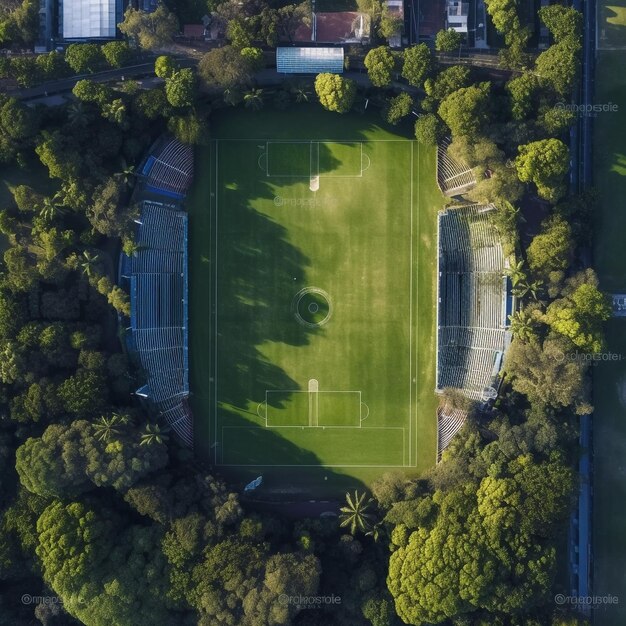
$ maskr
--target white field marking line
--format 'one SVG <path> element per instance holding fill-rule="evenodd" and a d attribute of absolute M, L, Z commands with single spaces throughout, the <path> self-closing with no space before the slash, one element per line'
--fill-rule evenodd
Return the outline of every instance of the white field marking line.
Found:
<path fill-rule="evenodd" d="M 335 394 L 339 393 L 348 394 L 358 394 L 359 400 L 359 414 L 361 410 L 361 405 L 362 391 L 358 390 L 324 390 L 320 391 L 319 388 L 315 393 L 317 397 L 316 403 L 317 417 L 317 423 L 312 423 L 311 412 L 311 398 L 309 397 L 309 427 L 319 427 L 319 394 Z M 289 394 L 308 394 L 312 393 L 309 389 L 305 390 L 300 389 L 296 390 L 265 390 L 266 420 L 266 428 L 306 428 L 300 425 L 270 425 L 268 418 L 268 394 L 274 393 Z M 358 426 L 324 426 L 324 428 L 362 428 L 360 419 Z M 404 428 L 402 427 L 369 427 L 372 428 Z M 309 385 L 311 384 L 311 380 L 316 380 L 311 378 Z M 369 406 L 368 408 L 368 416 L 369 414 Z M 240 427 L 245 429 L 247 427 Z"/>
<path fill-rule="evenodd" d="M 215 442 L 218 442 L 218 421 L 219 417 L 218 410 L 218 347 L 218 309 L 217 311 L 218 301 L 218 205 L 219 173 L 218 159 L 219 151 L 219 141 L 215 141 L 215 230 L 214 228 L 215 235 L 215 275 L 214 279 L 215 283 L 214 290 L 215 314 L 215 321 L 214 325 L 215 331 L 214 354 L 215 369 L 214 376 L 215 402 L 215 415 L 214 419 L 215 425 L 214 432 Z M 218 446 L 216 446 L 214 452 L 214 463 L 217 464 Z M 221 442 L 223 442 L 223 431 L 222 436 Z"/>
<path fill-rule="evenodd" d="M 358 174 L 334 175 L 335 174 L 320 175 L 320 178 L 348 179 L 355 178 L 361 178 L 363 174 L 362 159 L 363 158 L 362 147 L 363 141 L 346 141 L 342 142 L 338 141 L 333 141 L 331 142 L 321 142 L 324 143 L 345 145 L 349 145 L 351 147 L 358 143 L 360 147 L 361 154 L 360 163 L 360 171 Z M 319 161 L 319 150 L 318 152 L 318 163 Z M 319 162 L 318 164 L 318 173 L 319 171 Z"/>
<path fill-rule="evenodd" d="M 309 426 L 319 426 L 319 409 L 318 398 L 319 384 L 316 379 L 310 379 L 308 382 L 309 404 Z"/>
<path fill-rule="evenodd" d="M 362 402 L 362 393 L 363 392 L 359 391 L 359 428 L 362 428 L 362 410 L 361 408 L 363 403 Z"/>
<path fill-rule="evenodd" d="M 258 403 L 256 412 L 259 417 L 259 418 L 263 419 L 267 422 L 267 406 L 265 402 L 261 402 L 259 403 Z M 263 409 L 263 406 L 265 409 L 265 413 L 266 417 L 264 418 L 259 411 Z"/>
<path fill-rule="evenodd" d="M 409 465 L 411 461 L 412 424 L 413 414 L 413 365 L 412 360 L 413 356 L 413 330 L 412 326 L 413 312 L 413 205 L 413 179 L 414 173 L 413 168 L 414 164 L 413 159 L 413 142 L 411 142 L 410 182 L 410 276 L 410 282 L 409 299 L 410 303 L 409 356 L 410 365 L 409 370 L 409 427 L 410 431 L 409 436 Z M 404 443 L 403 444 L 403 463 L 405 459 Z"/>
<path fill-rule="evenodd" d="M 361 402 L 361 407 L 365 406 L 367 410 L 367 413 L 365 417 L 362 417 L 361 422 L 361 423 L 366 420 L 369 416 L 370 412 L 369 406 L 365 403 Z M 362 414 L 362 408 L 361 409 L 361 416 Z"/>
<path fill-rule="evenodd" d="M 258 160 L 257 162 L 260 170 L 266 170 L 267 166 L 267 158 L 266 159 L 266 167 L 264 168 L 261 164 L 261 159 L 264 159 L 262 158 L 267 157 L 267 155 L 266 153 L 262 153 L 258 158 Z"/>

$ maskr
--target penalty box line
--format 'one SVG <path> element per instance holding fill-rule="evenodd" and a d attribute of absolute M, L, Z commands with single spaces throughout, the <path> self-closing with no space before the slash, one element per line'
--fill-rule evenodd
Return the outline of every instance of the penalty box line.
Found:
<path fill-rule="evenodd" d="M 259 157 L 259 167 L 261 159 L 265 155 L 265 167 L 266 177 L 275 178 L 307 179 L 305 175 L 275 173 L 271 173 L 269 168 L 270 158 L 270 146 L 273 144 L 277 145 L 284 144 L 298 144 L 302 145 L 309 144 L 309 179 L 316 177 L 319 179 L 328 178 L 344 178 L 348 179 L 357 178 L 362 178 L 364 171 L 368 169 L 371 165 L 371 161 L 368 155 L 363 152 L 363 141 L 337 141 L 331 140 L 313 141 L 284 140 L 276 141 L 269 140 L 265 142 L 265 153 Z M 320 174 L 320 160 L 319 156 L 320 148 L 320 144 L 359 145 L 359 174 L 341 174 L 337 175 L 329 174 Z M 367 165 L 364 167 L 364 160 L 367 160 Z"/>
<path fill-rule="evenodd" d="M 308 396 L 308 428 L 363 428 L 363 422 L 369 415 L 369 406 L 367 416 L 363 417 L 363 412 L 362 391 L 358 390 L 319 390 L 319 382 L 315 379 L 310 379 L 308 385 L 308 389 L 305 391 L 301 389 L 295 390 L 265 390 L 265 401 L 257 405 L 257 414 L 259 418 L 265 421 L 265 428 L 305 428 L 300 424 L 283 424 L 271 425 L 269 418 L 269 407 L 268 396 L 273 393 L 284 394 L 302 394 L 306 393 Z M 358 425 L 326 425 L 320 426 L 319 417 L 319 393 L 324 394 L 358 394 L 359 411 L 358 416 Z M 265 417 L 261 413 L 264 407 Z"/>

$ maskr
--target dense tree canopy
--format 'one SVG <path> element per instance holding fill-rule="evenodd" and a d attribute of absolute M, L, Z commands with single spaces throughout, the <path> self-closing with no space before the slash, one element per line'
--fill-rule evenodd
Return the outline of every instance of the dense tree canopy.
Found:
<path fill-rule="evenodd" d="M 395 66 L 395 59 L 393 54 L 387 46 L 380 46 L 369 51 L 365 57 L 364 64 L 368 71 L 368 76 L 373 85 L 377 87 L 384 87 L 390 85 L 391 83 Z"/>
<path fill-rule="evenodd" d="M 323 73 L 317 76 L 315 82 L 315 90 L 317 94 L 321 105 L 328 110 L 340 113 L 347 113 L 352 107 L 356 94 L 356 84 L 350 79 L 346 79 L 337 74 Z"/>
<path fill-rule="evenodd" d="M 118 26 L 121 32 L 127 36 L 142 48 L 148 50 L 152 50 L 164 47 L 171 43 L 179 28 L 178 21 L 175 15 L 171 13 L 163 3 L 159 3 L 155 11 L 149 12 L 138 10 L 129 5 L 124 14 L 124 20 Z"/>
<path fill-rule="evenodd" d="M 402 75 L 411 86 L 421 87 L 432 68 L 433 63 L 430 50 L 426 44 L 422 44 L 414 45 L 406 49 L 403 56 Z"/>
<path fill-rule="evenodd" d="M 515 161 L 515 164 L 519 179 L 523 182 L 533 182 L 537 187 L 537 192 L 541 197 L 554 202 L 559 200 L 565 194 L 565 186 L 564 179 L 569 169 L 570 156 L 568 146 L 558 139 L 553 138 L 539 141 L 519 146 L 519 154 Z"/>
<path fill-rule="evenodd" d="M 468 87 L 461 88 L 445 97 L 441 103 L 438 110 L 439 115 L 451 130 L 453 136 L 475 136 L 488 121 L 488 116 L 490 92 L 490 83 L 485 82 Z"/>

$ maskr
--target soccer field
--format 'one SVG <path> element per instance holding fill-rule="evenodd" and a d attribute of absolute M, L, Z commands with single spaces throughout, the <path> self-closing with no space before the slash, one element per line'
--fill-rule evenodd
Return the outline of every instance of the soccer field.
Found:
<path fill-rule="evenodd" d="M 620 356 L 620 360 L 600 362 L 594 370 L 594 460 L 593 523 L 594 558 L 593 587 L 594 595 L 613 595 L 620 598 L 620 604 L 596 609 L 596 623 L 608 626 L 621 626 L 626 623 L 626 609 L 622 600 L 626 595 L 626 534 L 623 527 L 626 514 L 626 385 L 626 319 L 611 319 L 606 326 L 607 350 Z M 626 289 L 626 258 L 623 241 L 626 230 L 626 211 L 621 200 L 626 195 L 626 78 L 622 72 L 623 52 L 602 52 L 597 58 L 596 101 L 600 103 L 612 102 L 618 105 L 618 111 L 599 113 L 594 123 L 594 183 L 599 195 L 599 204 L 596 212 L 594 258 L 602 288 L 607 291 L 624 293 Z"/>
<path fill-rule="evenodd" d="M 341 483 L 368 481 L 393 468 L 416 473 L 435 463 L 434 333 L 436 249 L 436 212 L 441 203 L 434 181 L 434 158 L 413 141 L 380 128 L 371 117 L 342 117 L 308 107 L 300 112 L 255 114 L 234 111 L 218 117 L 213 141 L 200 153 L 196 168 L 198 182 L 190 198 L 190 351 L 192 404 L 195 420 L 197 452 L 211 463 L 241 478 L 262 473 L 276 485 L 292 486 L 328 480 L 329 491 Z M 246 126 L 249 117 L 259 123 L 253 129 Z"/>

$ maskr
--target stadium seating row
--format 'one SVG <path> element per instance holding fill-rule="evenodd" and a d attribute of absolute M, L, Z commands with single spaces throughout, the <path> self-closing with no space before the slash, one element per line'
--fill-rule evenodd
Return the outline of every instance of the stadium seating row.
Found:
<path fill-rule="evenodd" d="M 187 191 L 193 179 L 194 169 L 193 147 L 182 143 L 174 139 L 160 143 L 159 147 L 155 149 L 153 153 L 146 161 L 141 171 L 144 176 L 149 190 L 171 198 L 181 199 L 185 197 Z"/>
<path fill-rule="evenodd" d="M 437 154 L 437 182 L 440 189 L 445 195 L 450 196 L 460 195 L 467 192 L 476 185 L 476 180 L 472 170 L 468 166 L 453 159 L 448 153 L 448 147 L 451 139 L 447 138 L 438 143 Z"/>
<path fill-rule="evenodd" d="M 484 390 L 492 386 L 494 377 L 494 366 L 504 351 L 509 338 L 502 312 L 506 296 L 506 283 L 503 279 L 505 260 L 496 230 L 491 225 L 488 213 L 494 207 L 475 205 L 445 210 L 439 213 L 438 305 L 437 390 L 452 387 L 462 390 L 464 394 L 475 400 L 484 400 Z"/>
<path fill-rule="evenodd" d="M 437 460 L 439 463 L 442 454 L 458 431 L 462 428 L 465 423 L 467 416 L 467 412 L 456 409 L 450 409 L 446 407 L 439 407 L 437 411 L 438 427 L 437 438 L 438 442 L 437 455 Z"/>
<path fill-rule="evenodd" d="M 135 233 L 137 249 L 130 258 L 122 254 L 121 271 L 131 291 L 131 320 L 127 343 L 139 363 L 145 384 L 136 392 L 172 429 L 187 446 L 193 446 L 193 420 L 188 404 L 189 387 L 188 376 L 187 288 L 187 215 L 177 207 L 184 198 L 193 179 L 194 165 L 192 148 L 173 139 L 162 139 L 154 146 L 140 171 L 150 198 L 157 196 L 163 201 L 143 199 Z"/>

